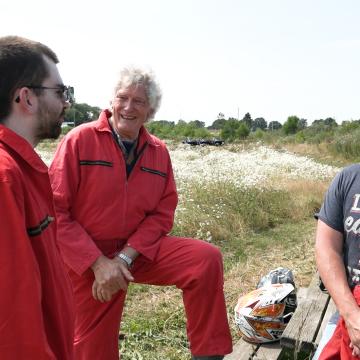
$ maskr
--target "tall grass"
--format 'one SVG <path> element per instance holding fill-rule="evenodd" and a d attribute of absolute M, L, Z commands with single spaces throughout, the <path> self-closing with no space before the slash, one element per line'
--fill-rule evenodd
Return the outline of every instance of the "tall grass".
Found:
<path fill-rule="evenodd" d="M 359 140 L 360 134 L 360 127 L 349 133 L 345 134 L 338 137 L 334 139 L 334 141 L 330 144 L 329 148 L 333 154 L 341 154 L 347 159 L 352 161 L 356 161 L 360 160 L 360 144 Z"/>
<path fill-rule="evenodd" d="M 345 124 L 336 127 L 316 126 L 311 126 L 295 134 L 286 136 L 280 131 L 268 132 L 264 133 L 261 139 L 264 143 L 280 148 L 287 148 L 302 154 L 313 156 L 328 163 L 347 164 L 360 161 L 360 145 L 359 141 L 360 131 L 360 121 L 345 122 Z M 252 140 L 256 140 L 253 135 Z"/>
<path fill-rule="evenodd" d="M 186 195 L 182 197 L 183 204 L 179 204 L 173 233 L 179 235 L 203 238 L 213 242 L 226 241 L 243 236 L 250 231 L 257 232 L 265 230 L 290 221 L 299 221 L 312 216 L 319 207 L 322 201 L 324 187 L 319 181 L 291 180 L 282 181 L 278 179 L 271 179 L 269 184 L 261 188 L 252 187 L 246 188 L 239 188 L 230 183 L 222 182 L 212 182 L 205 186 L 197 183 L 190 183 L 184 191 Z"/>

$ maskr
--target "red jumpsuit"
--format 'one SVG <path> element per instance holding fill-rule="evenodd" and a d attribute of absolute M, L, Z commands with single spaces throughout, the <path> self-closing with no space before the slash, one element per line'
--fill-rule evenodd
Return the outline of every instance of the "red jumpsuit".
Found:
<path fill-rule="evenodd" d="M 72 339 L 74 331 L 73 296 L 69 279 L 65 271 L 56 241 L 56 225 L 51 188 L 46 166 L 35 152 L 27 141 L 3 125 L 0 125 L 0 236 L 1 244 L 0 265 L 0 360 L 24 359 L 29 360 L 73 360 L 73 348 Z"/>
<path fill-rule="evenodd" d="M 118 359 L 118 335 L 125 294 L 122 290 L 113 297 L 111 301 L 103 304 L 93 299 L 91 289 L 95 277 L 90 267 L 101 254 L 111 257 L 127 244 L 137 250 L 140 254 L 131 270 L 136 282 L 159 285 L 175 285 L 182 290 L 187 318 L 187 329 L 192 353 L 197 355 L 224 354 L 231 352 L 232 347 L 223 292 L 223 271 L 221 254 L 217 248 L 203 241 L 169 236 L 177 203 L 177 195 L 170 158 L 164 143 L 141 128 L 139 135 L 137 151 L 141 154 L 127 179 L 126 166 L 120 147 L 114 139 L 108 120 L 111 115 L 110 111 L 103 111 L 98 121 L 82 125 L 71 131 L 59 146 L 50 169 L 50 174 L 58 217 L 60 249 L 72 280 L 76 300 L 75 347 L 76 359 Z"/>
<path fill-rule="evenodd" d="M 323 349 L 319 356 L 319 360 L 357 360 L 360 358 L 352 355 L 352 350 L 349 345 L 350 345 L 350 338 L 346 326 L 344 319 L 341 316 L 338 323 L 332 336 L 328 342 Z M 357 303 L 360 307 L 360 286 L 355 286 L 352 292 Z"/>

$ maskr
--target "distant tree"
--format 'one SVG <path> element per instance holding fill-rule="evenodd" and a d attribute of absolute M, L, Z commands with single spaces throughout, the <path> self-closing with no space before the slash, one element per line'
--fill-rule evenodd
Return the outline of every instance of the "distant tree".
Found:
<path fill-rule="evenodd" d="M 190 126 L 194 126 L 196 128 L 204 128 L 205 126 L 205 122 L 202 122 L 198 120 L 192 120 L 194 121 L 190 121 L 189 124 Z"/>
<path fill-rule="evenodd" d="M 243 122 L 241 122 L 236 131 L 236 137 L 242 139 L 244 139 L 249 136 L 250 130 L 247 125 Z"/>
<path fill-rule="evenodd" d="M 220 112 L 219 113 L 217 117 L 218 120 L 223 119 L 225 119 L 225 117 L 224 113 Z"/>
<path fill-rule="evenodd" d="M 217 130 L 221 130 L 225 124 L 227 120 L 222 118 L 220 119 L 218 119 L 213 122 L 211 126 L 207 127 L 210 129 Z"/>
<path fill-rule="evenodd" d="M 324 119 L 317 119 L 313 121 L 311 125 L 312 127 L 321 125 L 325 125 L 324 123 Z"/>
<path fill-rule="evenodd" d="M 338 126 L 338 125 L 335 119 L 334 119 L 330 117 L 329 117 L 324 120 L 324 124 L 328 126 Z"/>
<path fill-rule="evenodd" d="M 155 123 L 161 125 L 161 126 L 165 126 L 174 127 L 175 125 L 174 121 L 160 120 L 154 120 L 152 121 L 151 122 L 151 123 Z"/>
<path fill-rule="evenodd" d="M 267 123 L 265 119 L 261 117 L 254 119 L 254 120 L 252 124 L 251 131 L 256 131 L 256 129 L 258 129 L 265 130 L 267 127 Z"/>
<path fill-rule="evenodd" d="M 236 132 L 239 126 L 240 122 L 237 120 L 227 120 L 222 129 L 220 134 L 222 139 L 232 141 L 236 139 L 238 137 L 237 136 Z"/>
<path fill-rule="evenodd" d="M 243 118 L 242 120 L 246 125 L 248 128 L 249 129 L 253 128 L 252 127 L 253 120 L 252 119 L 250 113 L 246 113 Z"/>
<path fill-rule="evenodd" d="M 209 138 L 211 137 L 211 133 L 205 128 L 196 128 L 195 130 L 194 137 L 197 138 Z"/>
<path fill-rule="evenodd" d="M 287 135 L 296 133 L 298 129 L 299 118 L 296 116 L 289 116 L 287 120 L 284 124 L 282 128 L 285 134 Z"/>
<path fill-rule="evenodd" d="M 173 131 L 175 127 L 175 126 L 174 122 L 172 122 L 164 120 L 159 120 L 161 121 L 153 121 L 146 123 L 146 127 L 150 133 L 157 136 L 158 137 L 163 139 L 170 138 L 173 136 Z"/>
<path fill-rule="evenodd" d="M 65 116 L 65 120 L 69 122 L 74 122 L 75 126 L 76 126 L 83 123 L 88 122 L 95 120 L 99 117 L 101 110 L 99 107 L 94 107 L 89 105 L 85 103 L 76 103 L 71 106 L 71 108 L 67 110 Z"/>
<path fill-rule="evenodd" d="M 301 118 L 298 123 L 298 129 L 301 130 L 305 129 L 307 126 L 307 119 Z"/>
<path fill-rule="evenodd" d="M 343 121 L 340 127 L 339 126 L 339 131 L 342 133 L 347 133 L 359 128 L 360 126 L 360 120 L 354 120 L 350 121 Z"/>
<path fill-rule="evenodd" d="M 336 122 L 336 120 L 330 117 L 325 119 L 319 119 L 315 120 L 312 122 L 312 126 L 320 126 L 322 125 L 328 127 L 335 127 L 339 125 Z"/>
<path fill-rule="evenodd" d="M 276 121 L 271 121 L 268 126 L 268 130 L 270 131 L 274 131 L 282 128 L 282 124 L 280 122 Z"/>

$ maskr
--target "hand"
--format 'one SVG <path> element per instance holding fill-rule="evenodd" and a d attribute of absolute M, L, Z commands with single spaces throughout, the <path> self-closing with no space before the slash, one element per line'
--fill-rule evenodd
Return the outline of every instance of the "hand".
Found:
<path fill-rule="evenodd" d="M 92 293 L 94 298 L 99 301 L 103 302 L 110 301 L 113 294 L 117 292 L 121 289 L 126 290 L 129 282 L 134 280 L 125 262 L 118 258 L 110 259 L 102 255 L 97 259 L 91 267 L 93 271 L 95 276 L 95 280 L 92 287 Z"/>
<path fill-rule="evenodd" d="M 354 351 L 352 351 L 352 355 L 356 357 L 359 357 L 360 353 L 360 351 L 359 347 L 358 347 L 352 344 L 354 343 L 350 342 L 350 346 L 349 344 L 350 348 Z"/>
<path fill-rule="evenodd" d="M 357 308 L 356 310 L 347 317 L 347 321 L 345 318 L 346 327 L 350 338 L 350 348 L 354 351 L 352 352 L 353 356 L 355 356 L 359 357 L 360 353 L 360 308 Z"/>

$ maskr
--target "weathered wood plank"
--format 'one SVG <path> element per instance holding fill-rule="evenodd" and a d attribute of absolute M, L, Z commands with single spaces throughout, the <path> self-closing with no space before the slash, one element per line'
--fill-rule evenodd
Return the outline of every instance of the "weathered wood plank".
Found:
<path fill-rule="evenodd" d="M 336 310 L 336 308 L 335 304 L 331 298 L 330 297 L 329 303 L 327 307 L 326 312 L 324 316 L 322 321 L 321 326 L 317 335 L 315 342 L 316 347 L 318 346 L 323 333 L 326 326 L 329 320 Z"/>
<path fill-rule="evenodd" d="M 240 339 L 235 345 L 233 348 L 233 352 L 225 357 L 224 360 L 247 360 L 252 359 L 253 354 L 254 354 L 259 346 L 260 345 L 254 344 L 252 344 L 247 342 L 242 339 Z"/>
<path fill-rule="evenodd" d="M 299 304 L 291 320 L 287 326 L 281 338 L 281 346 L 296 350 L 297 351 L 311 352 L 314 347 L 314 342 L 318 333 L 324 315 L 326 310 L 329 299 L 328 295 L 319 290 L 318 285 L 317 277 L 314 277 L 307 292 L 307 298 Z"/>
<path fill-rule="evenodd" d="M 303 301 L 306 300 L 307 296 L 307 294 L 308 288 L 301 287 L 297 289 L 297 294 L 296 292 L 297 297 L 297 301 L 298 305 Z"/>
<path fill-rule="evenodd" d="M 282 349 L 278 340 L 277 342 L 269 344 L 265 344 L 261 345 L 254 356 L 253 355 L 253 360 L 277 360 L 282 351 Z"/>

